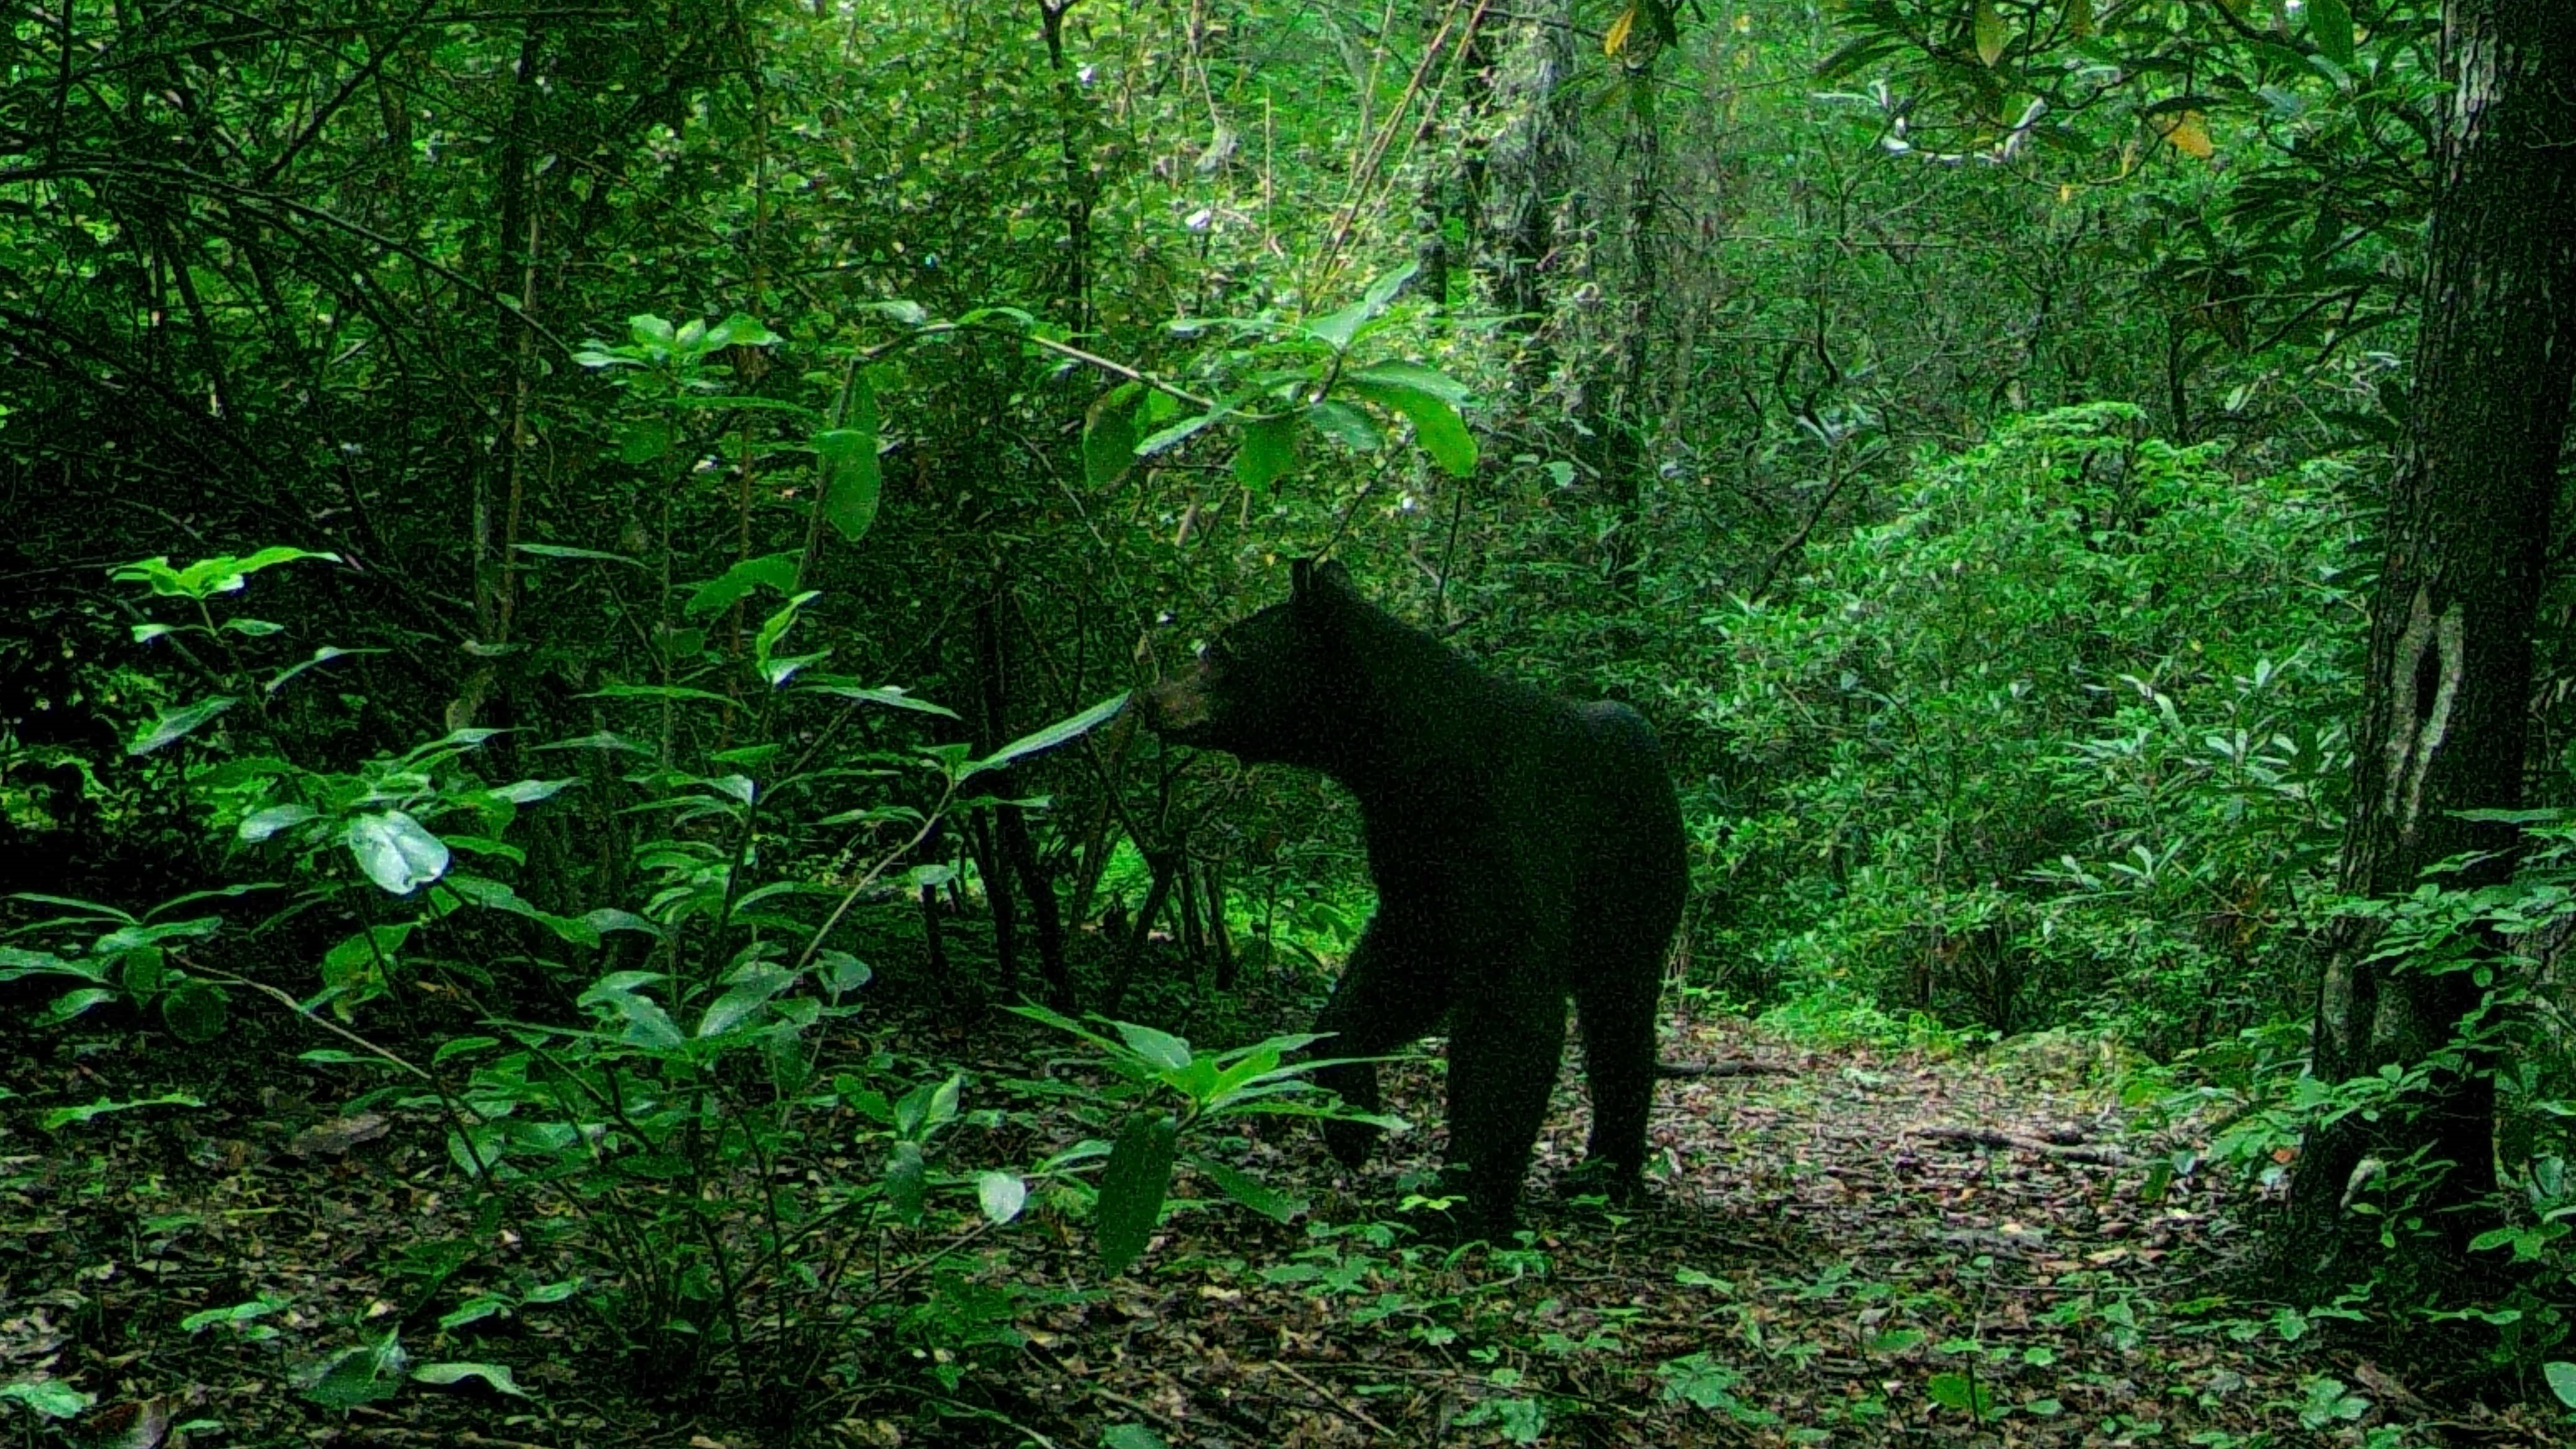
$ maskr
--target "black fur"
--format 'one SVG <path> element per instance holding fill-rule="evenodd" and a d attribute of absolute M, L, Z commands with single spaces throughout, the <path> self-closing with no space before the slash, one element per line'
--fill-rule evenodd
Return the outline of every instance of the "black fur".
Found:
<path fill-rule="evenodd" d="M 1687 848 L 1675 793 L 1654 734 L 1641 716 L 1620 703 L 1573 704 L 1481 672 L 1458 654 L 1360 598 L 1340 564 L 1296 563 L 1292 598 L 1227 628 L 1190 674 L 1145 694 L 1146 720 L 1165 738 L 1264 762 L 1314 767 L 1349 789 L 1360 805 L 1378 906 L 1315 1029 L 1337 1034 L 1318 1048 L 1337 1056 L 1380 1056 L 1449 1023 L 1449 1160 L 1461 1166 L 1476 1228 L 1496 1236 L 1509 1230 L 1564 1046 L 1566 998 L 1577 1003 L 1594 1112 L 1588 1152 L 1623 1196 L 1640 1186 L 1655 1061 L 1654 1021 L 1662 964 L 1685 901 Z M 1381 1100 L 1372 1066 L 1328 1067 L 1321 1079 L 1351 1103 L 1374 1110 Z M 1377 1133 L 1357 1124 L 1327 1123 L 1327 1142 L 1346 1165 L 1364 1161 Z"/>

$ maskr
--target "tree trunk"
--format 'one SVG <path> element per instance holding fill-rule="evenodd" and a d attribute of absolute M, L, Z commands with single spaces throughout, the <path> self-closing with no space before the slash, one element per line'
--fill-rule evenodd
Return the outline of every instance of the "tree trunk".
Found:
<path fill-rule="evenodd" d="M 1519 25 L 1508 55 L 1500 64 L 1490 96 L 1500 126 L 1486 146 L 1480 175 L 1483 249 L 1478 261 L 1496 306 L 1527 341 L 1511 363 L 1516 387 L 1527 389 L 1543 381 L 1550 369 L 1542 331 L 1548 308 L 1542 276 L 1556 249 L 1555 216 L 1572 174 L 1577 100 L 1572 84 L 1576 36 L 1569 0 L 1553 0 Z"/>
<path fill-rule="evenodd" d="M 2491 852 L 2461 878 L 2476 885 L 2510 874 L 2515 830 L 2455 813 L 2521 804 L 2535 623 L 2576 348 L 2576 139 L 2576 9 L 2558 0 L 2452 0 L 2445 6 L 2444 69 L 2457 88 L 2442 118 L 2408 448 L 2388 499 L 2386 555 L 2374 608 L 2342 871 L 2347 893 L 2379 898 L 2411 891 L 2429 866 L 2464 851 Z M 2382 1267 L 2426 1285 L 2462 1269 L 2478 1215 L 2460 1211 L 2494 1190 L 2492 1062 L 2469 1055 L 2460 1070 L 2436 1073 L 2416 1112 L 2348 1116 L 2311 1135 L 2299 1159 L 2277 1246 L 2285 1276 L 2315 1294 Z M 2349 920 L 2321 987 L 2313 1044 L 2314 1074 L 2333 1083 L 2421 1063 L 2447 1047 L 2483 997 L 2470 972 L 2433 975 L 2371 958 L 2368 924 Z M 2442 1231 L 2385 1257 L 2374 1219 L 2345 1211 L 2366 1162 L 2397 1164 L 2417 1152 L 2444 1168 L 2421 1203 Z"/>

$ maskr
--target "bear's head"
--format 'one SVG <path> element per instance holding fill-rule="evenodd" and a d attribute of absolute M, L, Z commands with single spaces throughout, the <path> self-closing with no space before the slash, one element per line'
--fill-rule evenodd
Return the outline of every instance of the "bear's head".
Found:
<path fill-rule="evenodd" d="M 1363 608 L 1346 567 L 1339 563 L 1297 559 L 1292 566 L 1292 597 L 1228 626 L 1203 650 L 1190 671 L 1142 693 L 1146 724 L 1166 740 L 1230 753 L 1250 763 L 1280 763 L 1323 768 L 1335 758 L 1335 740 L 1349 725 L 1342 702 L 1350 672 L 1344 623 L 1353 608 Z"/>

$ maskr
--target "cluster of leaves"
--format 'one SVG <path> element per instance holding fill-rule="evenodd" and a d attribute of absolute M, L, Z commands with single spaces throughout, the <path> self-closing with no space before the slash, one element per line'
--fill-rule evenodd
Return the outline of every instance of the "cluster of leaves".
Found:
<path fill-rule="evenodd" d="M 2168 1051 L 2224 1035 L 2289 1005 L 2290 982 L 2248 968 L 2306 928 L 2302 905 L 2331 859 L 2358 628 L 2343 569 L 2354 527 L 2331 471 L 2240 480 L 2219 469 L 2214 448 L 2177 449 L 2137 434 L 2136 410 L 2107 405 L 2030 417 L 1961 457 L 1926 462 L 1894 519 L 1808 551 L 1807 573 L 1783 601 L 1740 601 L 1719 617 L 1730 687 L 1702 708 L 1775 781 L 1771 804 L 1734 822 L 1719 845 L 1751 887 L 1753 915 L 1793 991 L 1843 983 L 1882 1003 L 1930 1007 L 2001 1030 L 2089 1019 Z"/>

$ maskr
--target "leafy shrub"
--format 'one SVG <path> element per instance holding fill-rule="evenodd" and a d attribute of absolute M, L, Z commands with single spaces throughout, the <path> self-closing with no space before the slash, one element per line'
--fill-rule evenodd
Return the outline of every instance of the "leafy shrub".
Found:
<path fill-rule="evenodd" d="M 2221 469 L 2217 444 L 2181 449 L 2137 434 L 2138 409 L 2105 403 L 2022 418 L 1965 455 L 1923 463 L 1907 502 L 1886 523 L 1809 547 L 1805 573 L 1777 600 L 1737 600 L 1715 618 L 1724 656 L 1699 713 L 1771 779 L 1768 802 L 1728 825 L 1719 853 L 1732 856 L 1758 940 L 1745 943 L 1795 993 L 1844 982 L 1891 1008 L 1924 1007 L 2006 1032 L 2066 1019 L 2097 1021 L 2169 1050 L 2227 1033 L 2289 999 L 2294 983 L 2273 963 L 2333 850 L 2362 617 L 2346 574 L 2358 530 L 2331 465 L 2243 480 Z"/>

